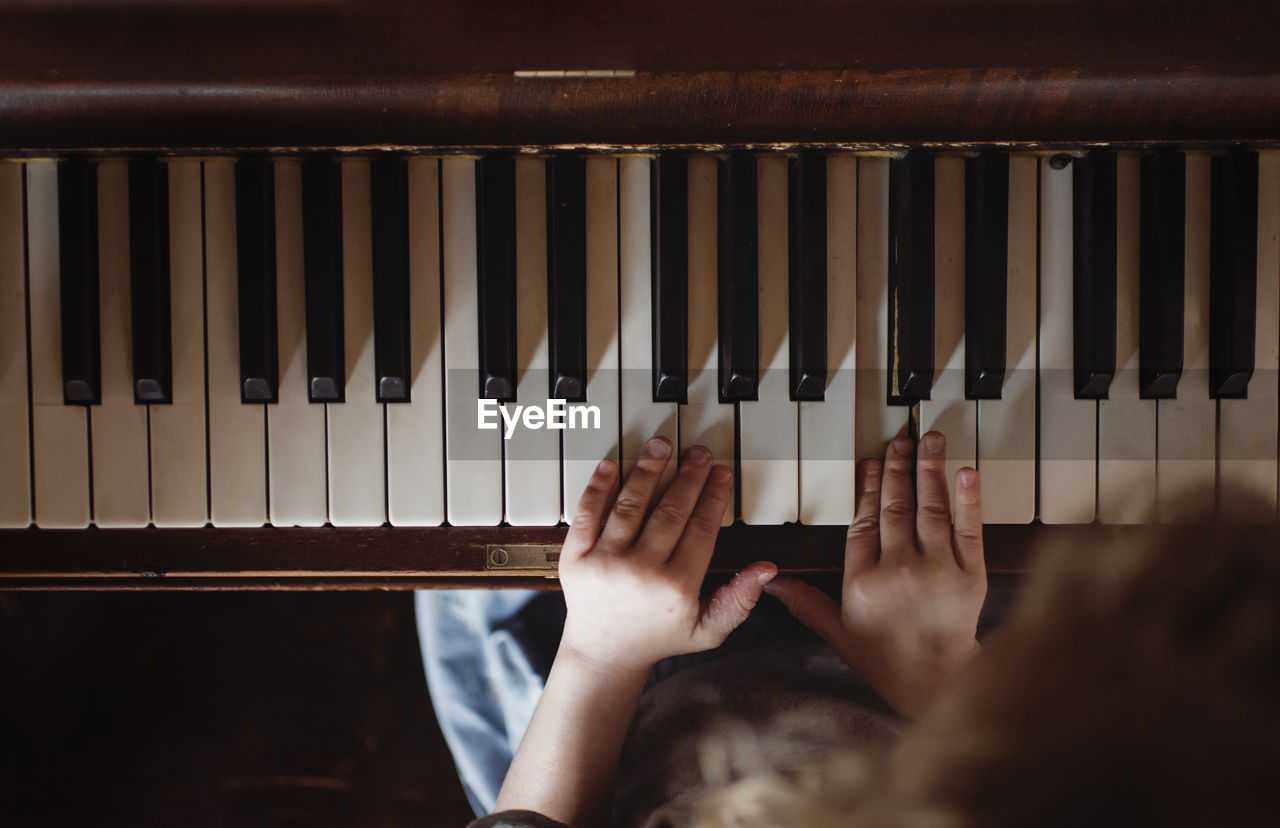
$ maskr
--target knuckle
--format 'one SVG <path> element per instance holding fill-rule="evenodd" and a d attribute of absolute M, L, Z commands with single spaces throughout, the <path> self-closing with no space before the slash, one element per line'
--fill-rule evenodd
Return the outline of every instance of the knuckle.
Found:
<path fill-rule="evenodd" d="M 613 508 L 613 513 L 619 517 L 627 521 L 638 520 L 643 517 L 645 510 L 645 504 L 638 498 L 633 495 L 622 495 L 615 502 Z"/>
<path fill-rule="evenodd" d="M 922 501 L 919 505 L 918 510 L 921 515 L 931 520 L 950 522 L 950 510 L 948 504 L 944 501 Z"/>
<path fill-rule="evenodd" d="M 886 502 L 882 505 L 881 514 L 882 519 L 886 518 L 893 520 L 909 520 L 913 518 L 915 514 L 915 509 L 913 505 L 901 499 L 894 499 Z"/>
<path fill-rule="evenodd" d="M 667 524 L 678 526 L 682 525 L 685 521 L 685 517 L 684 510 L 675 504 L 667 500 L 662 500 L 654 509 L 650 518 L 651 523 Z"/>
<path fill-rule="evenodd" d="M 879 528 L 879 520 L 876 514 L 857 515 L 850 525 L 847 532 L 847 540 L 858 540 L 873 536 L 878 538 Z"/>
<path fill-rule="evenodd" d="M 711 514 L 708 510 L 701 512 L 696 512 L 690 516 L 688 523 L 688 528 L 697 535 L 712 535 L 718 532 L 720 525 L 719 516 Z"/>

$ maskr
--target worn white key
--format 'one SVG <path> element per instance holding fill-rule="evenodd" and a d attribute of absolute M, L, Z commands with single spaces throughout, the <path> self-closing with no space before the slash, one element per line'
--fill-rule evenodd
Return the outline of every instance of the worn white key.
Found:
<path fill-rule="evenodd" d="M 435 525 L 444 522 L 444 424 L 442 374 L 443 361 L 440 313 L 439 160 L 435 158 L 412 158 L 409 162 L 410 288 L 410 343 L 411 375 L 410 402 L 386 405 L 388 514 L 390 523 L 397 526 Z"/>
<path fill-rule="evenodd" d="M 759 357 L 758 400 L 739 402 L 740 454 L 740 511 L 745 524 L 778 524 L 796 521 L 799 513 L 798 406 L 790 397 L 788 226 L 788 165 L 785 155 L 771 154 L 757 158 L 758 194 L 758 329 Z"/>
<path fill-rule="evenodd" d="M 883 459 L 887 442 L 907 433 L 910 411 L 909 407 L 888 405 L 888 348 L 890 332 L 888 317 L 888 239 L 889 161 L 887 157 L 862 157 L 858 164 L 856 343 L 856 376 L 855 455 L 857 460 Z"/>
<path fill-rule="evenodd" d="M 649 157 L 636 156 L 620 159 L 619 238 L 619 340 L 621 372 L 621 470 L 624 479 L 640 456 L 643 445 L 653 435 L 664 436 L 674 448 L 680 446 L 676 403 L 654 402 L 652 394 L 652 281 L 650 180 L 651 166 Z M 670 462 L 659 487 L 664 489 L 675 473 L 676 462 Z"/>
<path fill-rule="evenodd" d="M 984 521 L 990 523 L 1030 523 L 1036 515 L 1036 393 L 1037 323 L 1038 161 L 1034 155 L 1014 155 L 1010 156 L 1006 320 L 1006 372 L 1000 399 L 978 400 L 978 467 L 982 480 Z"/>
<path fill-rule="evenodd" d="M 91 523 L 88 407 L 63 404 L 62 374 L 57 170 L 55 161 L 37 161 L 26 164 L 28 281 L 30 324 L 32 462 L 35 523 L 42 528 L 85 528 Z"/>
<path fill-rule="evenodd" d="M 1177 398 L 1158 400 L 1157 452 L 1158 514 L 1160 522 L 1176 522 L 1194 515 L 1195 510 L 1186 508 L 1188 497 L 1209 509 L 1215 500 L 1217 405 L 1209 394 L 1210 250 L 1209 244 L 1211 163 L 1208 155 L 1190 152 L 1186 158 L 1186 237 L 1183 371 L 1177 389 Z"/>
<path fill-rule="evenodd" d="M 267 521 L 266 406 L 242 403 L 239 346 L 238 273 L 234 160 L 212 158 L 204 162 L 204 200 L 205 298 L 207 337 L 210 522 L 217 527 L 258 527 Z"/>
<path fill-rule="evenodd" d="M 710 155 L 694 155 L 688 161 L 688 251 L 688 404 L 679 407 L 679 456 L 694 445 L 706 446 L 717 464 L 734 469 L 735 418 L 734 405 L 719 403 L 718 377 L 719 367 L 718 342 L 718 256 L 717 242 L 718 224 L 717 159 Z M 737 509 L 731 506 L 725 509 L 721 524 L 728 525 L 734 521 Z"/>
<path fill-rule="evenodd" d="M 586 264 L 587 374 L 586 403 L 600 410 L 600 428 L 565 430 L 563 434 L 563 509 L 566 520 L 572 522 L 574 508 L 598 462 L 604 459 L 618 460 L 620 455 L 620 415 L 618 297 L 618 160 L 612 157 L 592 156 L 586 162 Z"/>
<path fill-rule="evenodd" d="M 151 520 L 147 406 L 134 404 L 132 345 L 130 241 L 127 166 L 121 158 L 102 161 L 97 170 L 98 202 L 99 297 L 101 372 L 101 404 L 94 408 L 91 419 L 94 499 L 94 523 L 102 528 L 145 527 Z"/>
<path fill-rule="evenodd" d="M 149 405 L 149 426 L 151 449 L 152 522 L 158 527 L 201 527 L 208 521 L 206 455 L 204 317 L 201 162 L 192 160 L 168 161 L 170 257 L 170 297 L 172 364 L 172 405 Z"/>
<path fill-rule="evenodd" d="M 855 398 L 855 339 L 857 316 L 856 268 L 857 258 L 857 157 L 847 153 L 837 153 L 827 157 L 827 381 L 823 401 L 799 401 L 799 515 L 801 523 L 842 525 L 852 521 L 856 495 L 854 440 Z"/>
<path fill-rule="evenodd" d="M 442 161 L 444 346 L 446 403 L 446 448 L 447 516 L 452 525 L 496 525 L 503 520 L 503 438 L 500 423 L 492 430 L 480 430 L 478 420 L 478 372 L 479 368 L 476 223 L 475 160 L 466 158 L 447 158 Z"/>
<path fill-rule="evenodd" d="M 0 163 L 0 423 L 5 424 L 0 430 L 0 528 L 25 528 L 32 520 L 28 381 L 27 306 L 23 204 L 23 167 L 17 163 Z"/>
<path fill-rule="evenodd" d="M 345 402 L 326 404 L 329 502 L 329 522 L 335 526 L 379 526 L 386 520 L 384 405 L 377 401 L 374 352 L 370 180 L 369 164 L 366 158 L 349 158 L 342 161 L 342 238 L 343 321 L 345 364 Z"/>
<path fill-rule="evenodd" d="M 321 526 L 328 519 L 326 457 L 325 407 L 308 401 L 306 351 L 305 288 L 303 257 L 301 168 L 296 158 L 275 161 L 274 182 L 277 259 L 277 330 L 280 364 L 278 403 L 267 407 L 268 431 L 269 503 L 271 524 L 278 526 Z"/>
<path fill-rule="evenodd" d="M 1219 399 L 1218 444 L 1218 501 L 1220 513 L 1229 518 L 1253 522 L 1268 522 L 1275 519 L 1277 504 L 1277 419 L 1277 373 L 1280 368 L 1280 233 L 1280 153 L 1262 152 L 1259 158 L 1257 290 L 1256 298 L 1255 366 L 1245 399 Z"/>
<path fill-rule="evenodd" d="M 956 472 L 963 466 L 977 466 L 978 411 L 977 402 L 965 398 L 965 164 L 963 157 L 941 156 L 935 159 L 934 376 L 930 398 L 919 402 L 919 430 L 922 435 L 930 431 L 938 431 L 947 439 L 945 471 L 954 510 Z"/>
<path fill-rule="evenodd" d="M 517 378 L 516 403 L 503 405 L 514 416 L 517 405 L 547 408 L 549 385 L 549 349 L 547 271 L 546 162 L 540 157 L 522 157 L 516 161 L 516 204 Z M 505 501 L 506 521 L 512 525 L 556 525 L 561 515 L 560 438 L 564 432 L 544 427 L 536 429 L 524 425 L 522 421 L 505 443 L 504 455 L 506 496 Z"/>
<path fill-rule="evenodd" d="M 1045 524 L 1088 523 L 1094 520 L 1096 501 L 1096 401 L 1075 399 L 1073 376 L 1073 166 L 1056 171 L 1046 158 L 1041 161 L 1040 266 L 1040 399 L 1039 516 Z"/>
<path fill-rule="evenodd" d="M 1156 488 L 1156 401 L 1139 398 L 1139 234 L 1140 200 L 1139 161 L 1133 154 L 1120 153 L 1117 158 L 1117 329 L 1116 374 L 1110 387 L 1109 398 L 1098 401 L 1098 516 L 1102 523 L 1122 524 L 1149 523 L 1155 520 Z"/>

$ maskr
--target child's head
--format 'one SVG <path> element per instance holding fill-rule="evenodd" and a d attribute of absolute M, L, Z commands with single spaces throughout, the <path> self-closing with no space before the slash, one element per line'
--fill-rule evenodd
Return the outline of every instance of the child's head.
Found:
<path fill-rule="evenodd" d="M 987 643 L 985 656 L 903 738 L 883 761 L 863 762 L 804 776 L 802 787 L 779 778 L 768 788 L 771 805 L 746 808 L 765 824 L 1011 828 L 1092 825 L 1248 825 L 1274 822 L 1280 779 L 1280 534 L 1276 527 L 1230 528 L 1201 523 L 1158 530 L 1097 531 L 1101 543 L 1047 550 L 1015 613 Z M 706 826 L 729 824 L 720 814 L 732 809 L 732 791 L 718 804 L 708 803 Z"/>

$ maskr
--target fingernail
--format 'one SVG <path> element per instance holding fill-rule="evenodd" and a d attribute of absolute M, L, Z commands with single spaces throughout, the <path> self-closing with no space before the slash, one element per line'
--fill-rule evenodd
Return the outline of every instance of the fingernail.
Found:
<path fill-rule="evenodd" d="M 905 437 L 898 437 L 892 443 L 892 447 L 895 453 L 900 457 L 911 458 L 914 448 L 913 441 Z"/>
<path fill-rule="evenodd" d="M 878 486 L 878 482 L 881 470 L 879 462 L 871 460 L 864 461 L 863 470 L 863 479 L 864 487 L 869 490 L 873 490 Z"/>
<path fill-rule="evenodd" d="M 732 472 L 727 466 L 716 466 L 711 473 L 711 478 L 714 482 L 723 484 L 729 482 L 732 478 Z"/>
<path fill-rule="evenodd" d="M 599 462 L 596 469 L 596 473 L 601 474 L 611 474 L 614 468 L 613 461 L 606 459 Z"/>
<path fill-rule="evenodd" d="M 936 455 L 941 454 L 945 448 L 945 440 L 943 436 L 935 432 L 929 432 L 923 439 L 926 449 L 929 454 Z"/>
<path fill-rule="evenodd" d="M 712 455 L 705 447 L 699 446 L 695 446 L 688 450 L 686 457 L 687 460 L 697 465 L 703 465 L 707 463 L 712 459 Z"/>
<path fill-rule="evenodd" d="M 766 585 L 775 578 L 778 573 L 776 570 L 771 572 L 768 571 L 759 573 L 757 576 L 758 583 L 762 585 Z"/>
<path fill-rule="evenodd" d="M 670 456 L 671 450 L 671 444 L 665 438 L 655 437 L 646 442 L 645 451 L 648 456 L 655 458 L 666 458 Z"/>
<path fill-rule="evenodd" d="M 959 485 L 966 487 L 971 487 L 976 485 L 978 477 L 976 470 L 966 468 L 960 470 L 957 475 Z"/>

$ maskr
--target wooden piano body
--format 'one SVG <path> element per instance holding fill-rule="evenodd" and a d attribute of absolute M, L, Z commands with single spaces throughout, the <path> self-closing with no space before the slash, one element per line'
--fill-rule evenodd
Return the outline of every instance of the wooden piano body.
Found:
<path fill-rule="evenodd" d="M 497 2 L 436 4 L 391 0 L 197 0 L 171 4 L 134 0 L 44 3 L 0 1 L 0 154 L 8 158 L 107 157 L 156 152 L 186 157 L 325 150 L 354 153 L 393 149 L 439 156 L 507 149 L 608 151 L 833 149 L 880 152 L 910 149 L 1072 151 L 1097 146 L 1134 150 L 1170 146 L 1182 149 L 1269 148 L 1280 138 L 1280 61 L 1274 48 L 1280 7 L 1264 0 L 1229 3 L 908 0 L 622 4 Z M 343 588 L 553 584 L 554 547 L 564 528 L 471 527 L 198 529 L 0 529 L 0 588 Z M 794 571 L 832 571 L 841 567 L 843 529 L 837 526 L 737 526 L 725 528 L 712 568 L 723 572 L 765 556 Z M 993 571 L 1025 570 L 1034 543 L 1050 531 L 1074 533 L 1087 546 L 1110 529 L 1036 524 L 990 527 L 989 552 Z M 541 568 L 530 567 L 518 550 L 532 546 Z"/>

